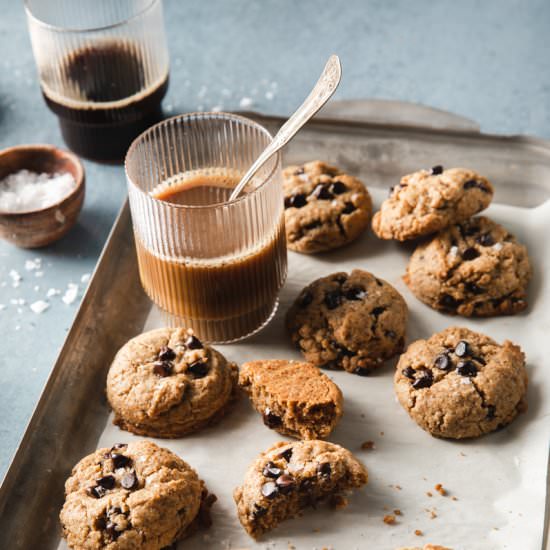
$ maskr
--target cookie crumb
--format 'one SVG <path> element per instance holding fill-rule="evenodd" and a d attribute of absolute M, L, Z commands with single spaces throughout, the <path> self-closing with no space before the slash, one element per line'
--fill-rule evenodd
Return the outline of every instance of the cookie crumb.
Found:
<path fill-rule="evenodd" d="M 447 490 L 443 487 L 441 483 L 439 483 L 434 486 L 435 490 L 438 491 L 441 496 L 445 496 L 448 494 Z"/>
<path fill-rule="evenodd" d="M 374 441 L 368 440 L 370 441 L 366 441 L 361 444 L 361 449 L 366 450 L 374 450 L 375 448 L 375 446 Z"/>
<path fill-rule="evenodd" d="M 454 501 L 456 501 L 459 499 L 455 496 L 453 496 L 450 498 Z"/>
<path fill-rule="evenodd" d="M 428 497 L 432 497 L 434 495 L 429 491 L 427 491 L 426 494 Z"/>
<path fill-rule="evenodd" d="M 414 532 L 415 535 L 418 536 L 423 536 L 423 532 L 421 530 L 417 529 Z"/>
<path fill-rule="evenodd" d="M 389 514 L 384 516 L 383 521 L 388 525 L 393 525 L 396 523 L 396 519 L 395 515 L 394 515 Z"/>
<path fill-rule="evenodd" d="M 399 485 L 395 485 L 395 489 L 398 490 L 402 490 L 402 487 Z"/>
<path fill-rule="evenodd" d="M 397 516 L 401 516 L 402 514 L 401 510 L 400 509 L 396 509 L 392 512 Z"/>
<path fill-rule="evenodd" d="M 380 433 L 380 436 L 384 436 L 384 432 L 382 430 Z"/>
<path fill-rule="evenodd" d="M 330 500 L 330 505 L 337 510 L 345 508 L 348 504 L 348 499 L 341 495 L 333 495 Z"/>

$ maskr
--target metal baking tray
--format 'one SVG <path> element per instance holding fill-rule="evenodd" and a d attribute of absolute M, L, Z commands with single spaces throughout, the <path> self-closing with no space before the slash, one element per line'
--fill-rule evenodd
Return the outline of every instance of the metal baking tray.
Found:
<path fill-rule="evenodd" d="M 83 456 L 95 449 L 106 424 L 109 412 L 104 395 L 106 372 L 115 353 L 127 340 L 142 331 L 152 306 L 140 286 L 128 204 L 125 202 L 113 227 L 76 317 L 0 489 L 0 549 L 56 549 L 59 544 L 58 514 L 63 501 L 64 482 L 74 464 Z M 540 139 L 521 136 L 500 136 L 481 134 L 473 123 L 443 112 L 394 102 L 351 102 L 323 114 L 309 123 L 289 145 L 283 155 L 286 164 L 319 158 L 338 165 L 363 179 L 369 188 L 388 188 L 402 175 L 424 166 L 439 164 L 473 167 L 497 183 L 495 203 L 532 208 L 550 199 L 550 143 Z M 255 119 L 274 132 L 282 122 L 282 118 L 252 114 Z M 378 122 L 367 122 L 362 119 L 374 117 Z M 542 548 L 546 548 L 547 529 Z M 335 117 L 344 112 L 344 120 Z M 200 473 L 201 464 L 193 464 Z M 332 272 L 339 267 L 333 262 Z"/>

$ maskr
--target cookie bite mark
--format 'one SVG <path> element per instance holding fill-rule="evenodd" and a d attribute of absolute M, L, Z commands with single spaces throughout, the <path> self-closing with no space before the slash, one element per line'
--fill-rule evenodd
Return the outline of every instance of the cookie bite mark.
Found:
<path fill-rule="evenodd" d="M 305 439 L 320 439 L 328 437 L 342 416 L 343 400 L 342 393 L 336 384 L 316 367 L 310 363 L 286 360 L 264 360 L 248 362 L 242 365 L 239 377 L 239 385 L 249 396 L 254 407 L 262 416 L 265 425 L 284 435 Z"/>
<path fill-rule="evenodd" d="M 363 376 L 368 375 L 384 361 L 401 352 L 404 346 L 407 311 L 406 303 L 401 296 L 391 285 L 363 270 L 355 270 L 350 273 L 336 273 L 314 281 L 303 290 L 287 313 L 286 324 L 292 340 L 301 350 L 306 360 L 322 368 L 341 369 Z"/>
<path fill-rule="evenodd" d="M 292 443 L 277 443 L 257 458 L 248 469 L 242 486 L 235 489 L 234 496 L 240 522 L 251 537 L 257 538 L 283 521 L 298 516 L 304 508 L 317 505 L 321 501 L 336 499 L 344 492 L 359 487 L 367 483 L 368 476 L 365 468 L 351 452 L 338 445 L 318 440 L 311 440 Z"/>
<path fill-rule="evenodd" d="M 493 197 L 493 187 L 487 179 L 472 170 L 461 168 L 446 169 L 438 165 L 429 170 L 421 170 L 403 177 L 398 185 L 392 188 L 389 197 L 382 204 L 379 212 L 374 215 L 372 225 L 374 231 L 379 238 L 403 241 L 420 237 L 442 230 L 450 225 L 467 219 L 488 207 Z"/>
<path fill-rule="evenodd" d="M 526 291 L 531 275 L 531 267 L 526 248 L 502 226 L 485 217 L 481 216 L 452 226 L 436 235 L 432 240 L 418 245 L 409 262 L 404 280 L 416 297 L 435 309 L 448 313 L 469 317 L 484 317 L 519 313 L 527 307 Z"/>
<path fill-rule="evenodd" d="M 399 402 L 420 427 L 438 437 L 457 439 L 476 437 L 493 431 L 510 423 L 518 413 L 525 409 L 525 399 L 527 387 L 527 375 L 524 356 L 520 348 L 506 340 L 501 346 L 485 335 L 460 327 L 451 327 L 427 339 L 413 342 L 399 360 L 394 379 L 394 386 Z"/>
<path fill-rule="evenodd" d="M 145 550 L 160 550 L 193 532 L 203 510 L 203 496 L 208 492 L 194 470 L 184 461 L 168 450 L 146 441 L 139 441 L 131 444 L 118 444 L 110 448 L 100 449 L 82 459 L 74 468 L 65 485 L 65 500 L 60 516 L 63 536 L 70 548 L 139 548 Z"/>
<path fill-rule="evenodd" d="M 283 171 L 285 199 L 285 222 L 288 247 L 292 250 L 304 253 L 316 253 L 336 248 L 355 240 L 368 225 L 372 212 L 372 203 L 369 193 L 359 180 L 342 172 L 337 168 L 315 160 L 300 167 L 290 166 Z"/>
<path fill-rule="evenodd" d="M 194 432 L 222 417 L 236 394 L 238 373 L 236 365 L 228 362 L 219 352 L 203 344 L 192 331 L 181 328 L 172 329 L 166 328 L 145 333 L 129 341 L 117 354 L 110 368 L 107 378 L 107 396 L 115 415 L 114 422 L 123 429 L 141 435 L 171 438 Z"/>

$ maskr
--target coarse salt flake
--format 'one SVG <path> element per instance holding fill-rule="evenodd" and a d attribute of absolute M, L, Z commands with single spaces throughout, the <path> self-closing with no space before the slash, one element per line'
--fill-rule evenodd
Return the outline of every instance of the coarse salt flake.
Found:
<path fill-rule="evenodd" d="M 0 210 L 16 212 L 40 210 L 58 203 L 72 192 L 76 186 L 75 178 L 70 173 L 40 174 L 26 170 L 20 170 L 0 180 Z"/>
<path fill-rule="evenodd" d="M 11 271 L 10 269 L 9 275 L 13 282 L 17 282 L 21 281 L 22 277 L 21 276 L 16 270 L 12 269 Z"/>
<path fill-rule="evenodd" d="M 47 310 L 50 306 L 49 303 L 43 300 L 39 300 L 35 302 L 34 302 L 29 306 L 32 311 L 37 314 L 40 314 Z"/>
<path fill-rule="evenodd" d="M 82 283 L 88 283 L 91 277 L 91 274 L 89 273 L 84 273 L 81 277 L 81 279 L 80 279 Z"/>
<path fill-rule="evenodd" d="M 273 100 L 274 98 L 274 92 L 270 90 L 268 90 L 265 94 L 265 98 L 268 100 Z"/>
<path fill-rule="evenodd" d="M 6 305 L 2 304 L 0 304 L 0 311 L 4 310 L 6 307 Z"/>
<path fill-rule="evenodd" d="M 503 246 L 502 243 L 498 242 L 494 244 L 493 247 L 494 250 L 498 251 L 502 250 Z"/>
<path fill-rule="evenodd" d="M 458 254 L 458 247 L 456 246 L 452 246 L 450 249 L 450 254 L 453 256 L 457 256 Z"/>
<path fill-rule="evenodd" d="M 239 104 L 240 106 L 240 108 L 248 108 L 252 106 L 253 105 L 253 101 L 252 98 L 248 97 L 242 97 Z"/>
<path fill-rule="evenodd" d="M 35 277 L 42 277 L 44 274 L 44 272 L 42 271 L 35 271 L 34 273 Z"/>
<path fill-rule="evenodd" d="M 61 292 L 59 289 L 51 288 L 47 290 L 46 296 L 49 298 L 61 294 Z"/>
<path fill-rule="evenodd" d="M 41 265 L 41 259 L 38 258 L 34 260 L 26 260 L 25 262 L 25 266 L 24 266 L 27 271 L 30 271 L 40 269 Z"/>
<path fill-rule="evenodd" d="M 78 285 L 73 283 L 69 283 L 67 289 L 62 297 L 62 300 L 65 304 L 70 305 L 76 300 L 78 292 Z"/>

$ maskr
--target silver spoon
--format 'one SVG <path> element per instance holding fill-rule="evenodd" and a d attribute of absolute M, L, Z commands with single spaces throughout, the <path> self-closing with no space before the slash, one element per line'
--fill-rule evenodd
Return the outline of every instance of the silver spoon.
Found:
<path fill-rule="evenodd" d="M 274 154 L 290 141 L 298 131 L 312 116 L 316 114 L 334 93 L 341 79 L 341 64 L 337 55 L 331 55 L 317 83 L 303 103 L 286 122 L 280 129 L 273 139 L 252 165 L 242 178 L 229 197 L 229 201 L 235 200 L 263 164 Z"/>

